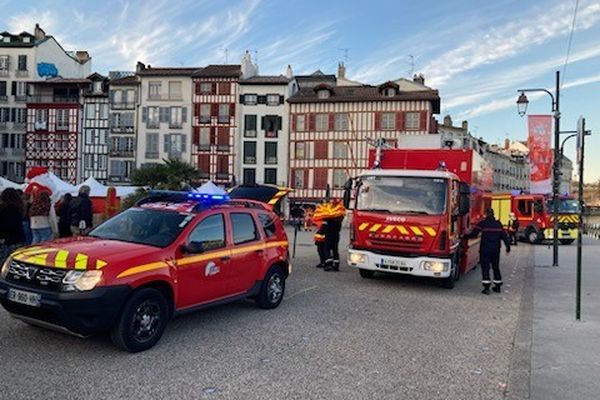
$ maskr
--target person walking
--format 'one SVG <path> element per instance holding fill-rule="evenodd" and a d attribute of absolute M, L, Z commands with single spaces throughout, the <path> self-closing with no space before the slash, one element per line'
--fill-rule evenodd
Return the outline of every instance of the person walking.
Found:
<path fill-rule="evenodd" d="M 59 237 L 63 238 L 72 236 L 71 226 L 72 220 L 72 210 L 71 212 L 72 194 L 66 193 L 63 197 L 60 205 L 58 211 L 59 220 L 58 225 Z"/>
<path fill-rule="evenodd" d="M 51 204 L 50 194 L 45 190 L 41 189 L 32 191 L 32 202 L 30 210 L 30 223 L 32 234 L 32 243 L 35 244 L 50 240 L 52 239 L 52 231 L 50 218 Z"/>
<path fill-rule="evenodd" d="M 509 223 L 508 228 L 511 244 L 512 245 L 517 246 L 518 244 L 517 235 L 519 227 L 519 222 L 514 213 L 511 212 L 509 215 Z"/>
<path fill-rule="evenodd" d="M 0 194 L 0 265 L 4 262 L 7 257 L 15 250 L 25 244 L 25 236 L 23 228 L 22 219 L 24 212 L 24 204 L 21 196 L 14 188 L 7 188 Z"/>
<path fill-rule="evenodd" d="M 84 185 L 79 188 L 78 196 L 71 201 L 72 204 L 71 209 L 71 224 L 73 233 L 77 235 L 85 235 L 90 231 L 93 225 L 92 203 L 89 197 L 90 187 L 86 185 Z"/>
<path fill-rule="evenodd" d="M 315 209 L 312 222 L 316 227 L 316 231 L 314 235 L 314 241 L 317 248 L 317 252 L 319 256 L 319 264 L 315 267 L 320 268 L 325 268 L 327 253 L 326 234 L 327 222 L 323 219 L 324 215 L 325 204 L 319 204 Z"/>
<path fill-rule="evenodd" d="M 325 235 L 326 237 L 326 254 L 325 271 L 339 271 L 340 264 L 339 249 L 340 233 L 344 217 L 345 217 L 346 211 L 344 207 L 338 199 L 333 199 L 329 206 L 330 208 L 325 219 L 326 225 Z"/>
<path fill-rule="evenodd" d="M 482 280 L 483 288 L 482 293 L 488 295 L 490 291 L 491 282 L 494 284 L 492 290 L 497 293 L 501 293 L 502 279 L 499 265 L 501 245 L 503 241 L 506 248 L 506 254 L 510 253 L 510 241 L 501 223 L 495 219 L 493 209 L 489 208 L 485 212 L 486 217 L 477 224 L 469 234 L 465 235 L 466 239 L 474 238 L 481 234 L 480 251 L 480 262 L 482 274 Z M 490 266 L 493 271 L 493 281 L 490 280 Z"/>

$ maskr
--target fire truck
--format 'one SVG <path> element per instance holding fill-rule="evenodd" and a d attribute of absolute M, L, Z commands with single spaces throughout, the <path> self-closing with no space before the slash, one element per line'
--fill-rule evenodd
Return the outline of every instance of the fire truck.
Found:
<path fill-rule="evenodd" d="M 516 236 L 531 243 L 539 243 L 545 240 L 553 239 L 553 212 L 552 197 L 541 194 L 520 194 L 516 195 L 506 194 L 496 194 L 483 197 L 487 206 L 493 208 L 496 216 L 504 225 L 508 226 L 510 212 L 514 213 L 519 223 L 519 229 Z M 577 236 L 579 224 L 579 208 L 577 200 L 573 196 L 561 195 L 559 199 L 558 234 L 559 241 L 566 245 L 573 243 Z"/>
<path fill-rule="evenodd" d="M 491 170 L 481 156 L 474 150 L 412 149 L 382 149 L 370 150 L 369 161 L 372 168 L 346 183 L 344 197 L 346 207 L 353 210 L 348 257 L 349 265 L 358 269 L 362 278 L 372 278 L 376 272 L 407 274 L 439 279 L 443 287 L 453 288 L 460 275 L 471 269 L 479 262 L 478 247 L 479 239 L 464 241 L 460 237 L 483 217 L 482 196 L 491 189 Z"/>

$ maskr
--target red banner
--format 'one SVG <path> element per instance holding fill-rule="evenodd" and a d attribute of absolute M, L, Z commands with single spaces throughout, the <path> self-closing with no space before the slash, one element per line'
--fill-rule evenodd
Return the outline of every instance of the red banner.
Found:
<path fill-rule="evenodd" d="M 531 185 L 530 189 L 531 193 L 541 193 L 546 194 L 552 192 L 552 176 L 553 150 L 551 149 L 552 129 L 552 115 L 530 115 L 528 118 L 528 126 L 529 134 L 528 138 L 529 156 L 530 175 Z"/>

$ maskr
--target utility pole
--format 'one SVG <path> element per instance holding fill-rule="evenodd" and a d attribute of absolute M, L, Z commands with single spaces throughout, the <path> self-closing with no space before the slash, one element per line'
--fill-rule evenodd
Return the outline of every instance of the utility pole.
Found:
<path fill-rule="evenodd" d="M 579 224 L 577 236 L 577 264 L 576 287 L 576 320 L 581 320 L 581 286 L 582 264 L 582 240 L 583 218 L 584 197 L 583 194 L 584 185 L 583 181 L 584 165 L 584 160 L 585 138 L 586 134 L 585 125 L 585 119 L 581 116 L 578 121 L 577 136 L 577 151 L 578 173 L 579 177 L 578 188 L 579 216 Z"/>
<path fill-rule="evenodd" d="M 562 161 L 560 151 L 560 110 L 559 106 L 560 96 L 560 71 L 556 71 L 556 87 L 555 98 L 554 117 L 555 124 L 554 145 L 553 181 L 553 194 L 552 192 L 553 207 L 553 266 L 557 267 L 559 254 L 558 253 L 558 219 L 559 209 L 558 196 L 560 188 L 560 166 Z"/>

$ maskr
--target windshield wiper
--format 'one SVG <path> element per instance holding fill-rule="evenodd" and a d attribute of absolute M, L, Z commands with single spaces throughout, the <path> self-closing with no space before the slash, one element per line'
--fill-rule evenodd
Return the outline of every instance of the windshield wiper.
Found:
<path fill-rule="evenodd" d="M 412 214 L 425 215 L 429 215 L 431 214 L 425 211 L 424 211 L 406 210 L 401 212 L 401 213 Z"/>
<path fill-rule="evenodd" d="M 391 213 L 391 211 L 387 209 L 379 208 L 364 208 L 366 209 L 361 209 L 357 211 L 375 212 Z"/>

